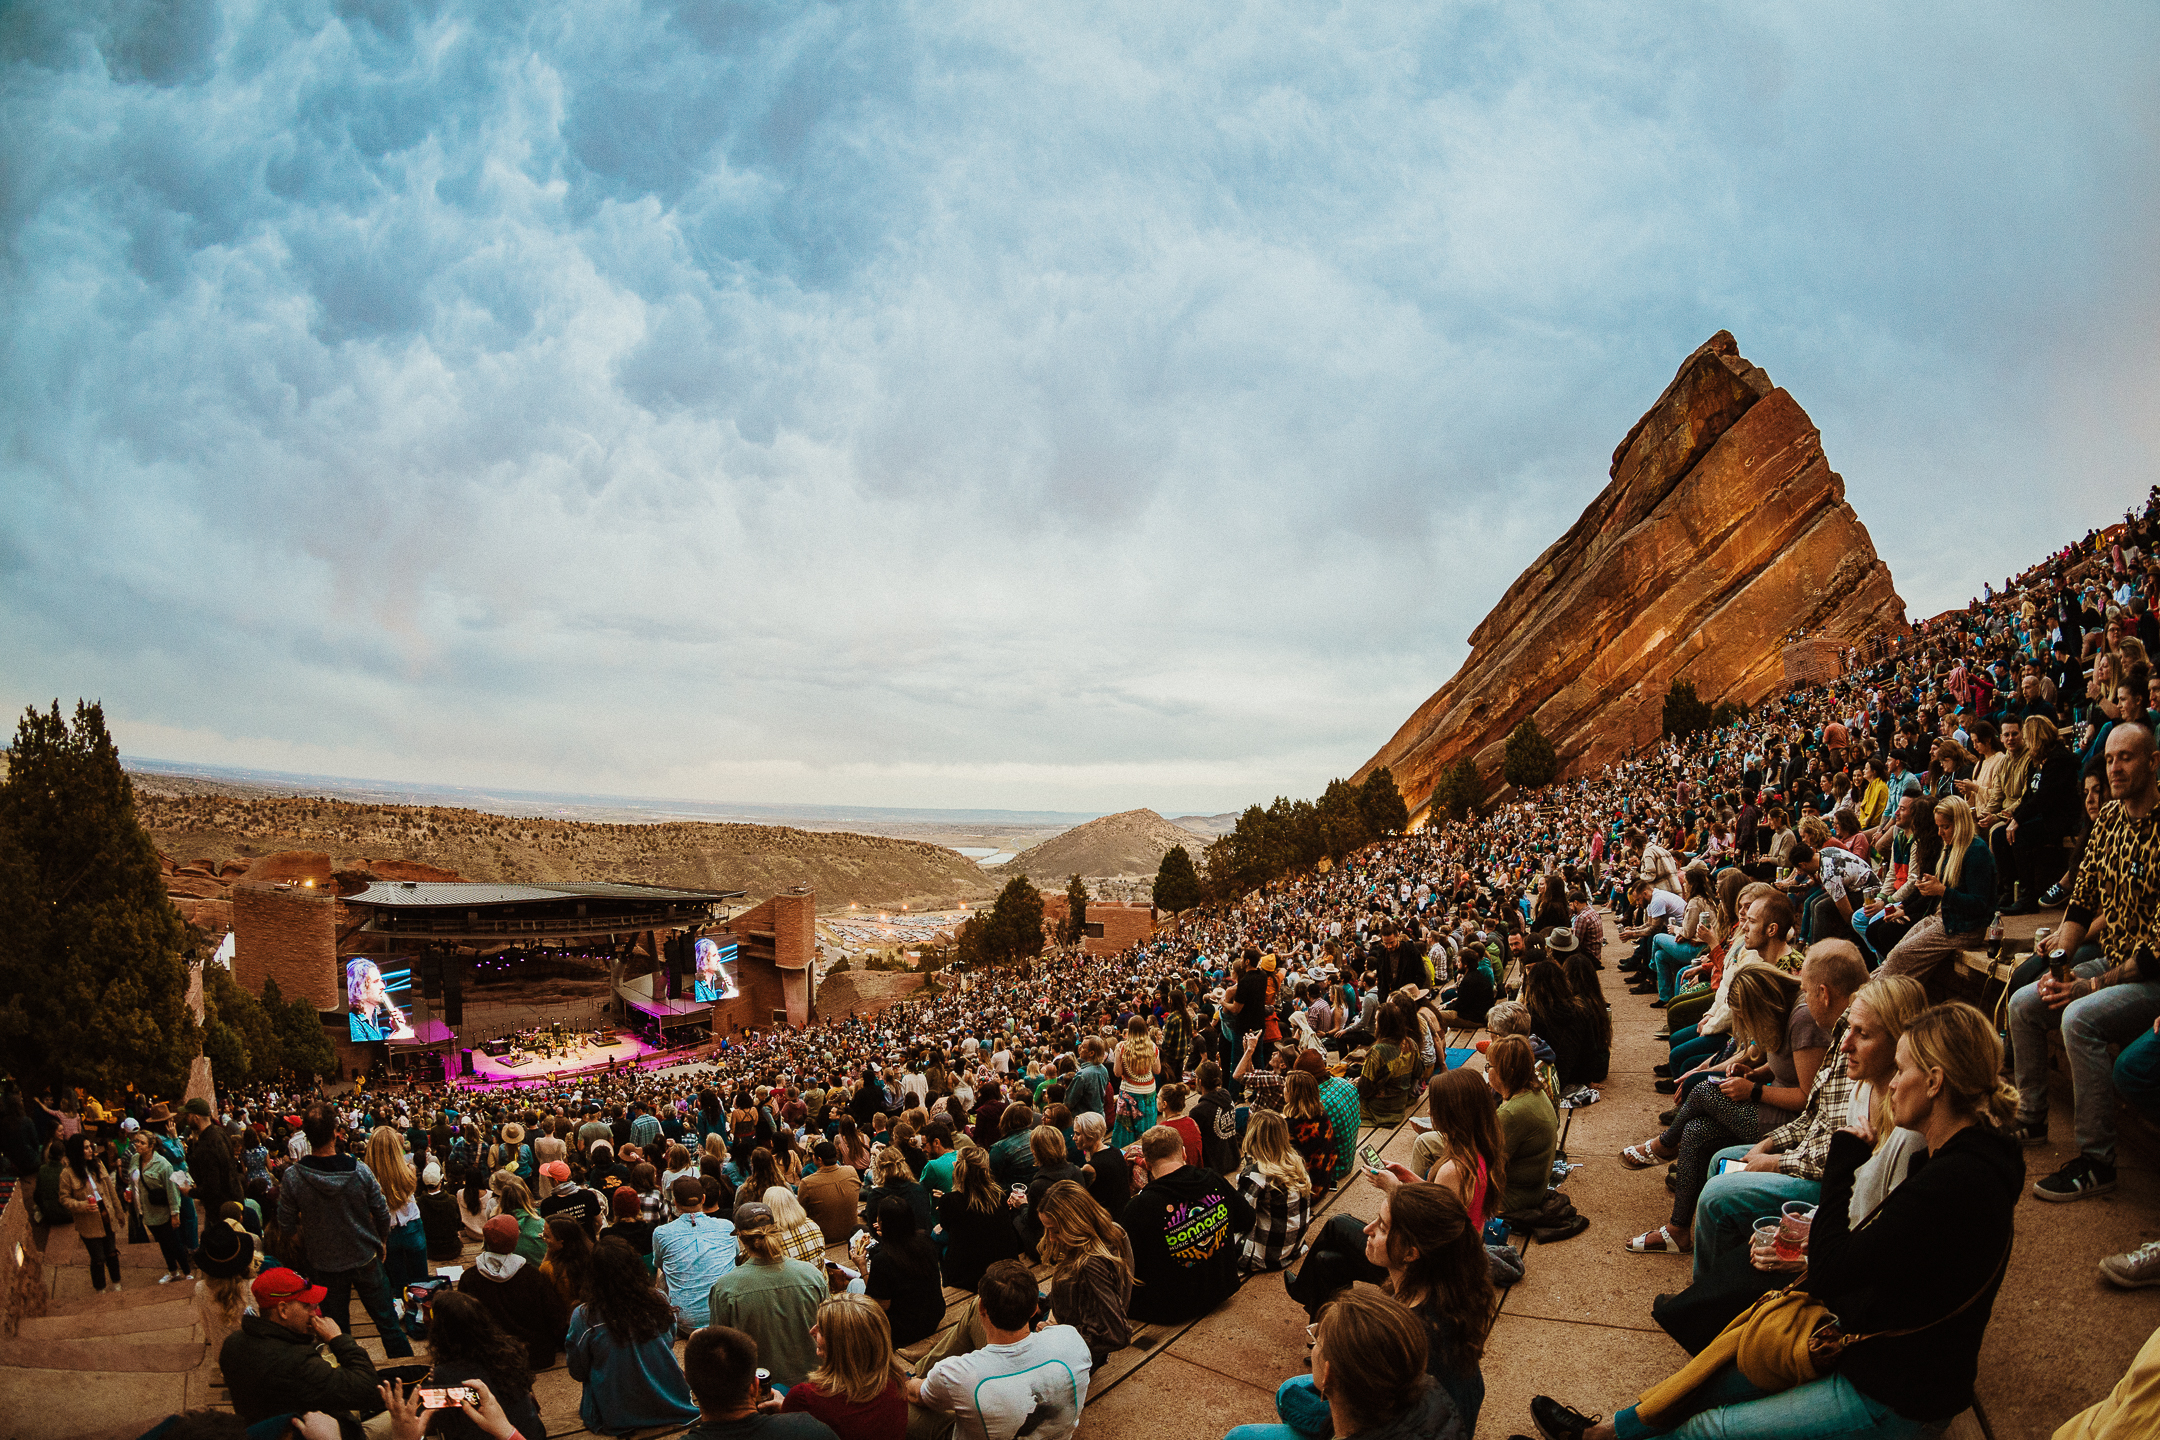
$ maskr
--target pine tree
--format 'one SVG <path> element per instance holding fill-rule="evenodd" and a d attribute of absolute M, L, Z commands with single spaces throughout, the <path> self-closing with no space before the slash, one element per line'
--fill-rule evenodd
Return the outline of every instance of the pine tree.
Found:
<path fill-rule="evenodd" d="M 1543 788 L 1556 778 L 1559 766 L 1555 750 L 1532 718 L 1525 718 L 1510 735 L 1506 743 L 1502 774 L 1505 780 L 1520 790 L 1528 791 Z"/>
<path fill-rule="evenodd" d="M 1040 893 L 1025 875 L 1016 875 L 1001 892 L 993 907 L 991 924 L 994 942 L 1002 953 L 994 958 L 1005 959 L 1031 957 L 1041 954 L 1045 941 L 1043 930 L 1044 909 Z"/>
<path fill-rule="evenodd" d="M 265 979 L 261 1002 L 277 1033 L 280 1062 L 283 1068 L 306 1078 L 328 1076 L 337 1070 L 336 1056 L 317 1011 L 304 999 L 284 1000 L 274 977 Z"/>
<path fill-rule="evenodd" d="M 1078 943 L 1085 934 L 1086 919 L 1089 894 L 1086 886 L 1080 875 L 1073 873 L 1069 877 L 1066 894 L 1068 911 L 1064 935 L 1065 944 Z"/>
<path fill-rule="evenodd" d="M 1713 726 L 1713 712 L 1709 705 L 1699 699 L 1693 682 L 1675 679 L 1671 684 L 1663 703 L 1662 717 L 1664 735 L 1671 737 L 1682 737 Z"/>
<path fill-rule="evenodd" d="M 1172 845 L 1163 855 L 1153 887 L 1152 900 L 1156 907 L 1176 914 L 1200 905 L 1204 897 L 1201 882 L 1190 853 L 1184 845 Z"/>
<path fill-rule="evenodd" d="M 1408 828 L 1409 818 L 1406 804 L 1389 768 L 1382 766 L 1367 777 L 1359 795 L 1359 808 L 1371 836 L 1401 833 Z"/>
<path fill-rule="evenodd" d="M 144 1092 L 175 1095 L 183 1089 L 201 1034 L 185 1004 L 188 930 L 165 893 L 157 851 L 134 813 L 132 791 L 98 705 L 79 703 L 71 725 L 54 704 L 46 715 L 28 709 L 19 724 L 0 789 L 0 997 L 0 1047 L 14 1073 L 34 1087 L 77 1083 L 110 1093 L 131 1083 Z"/>
<path fill-rule="evenodd" d="M 1483 797 L 1484 785 L 1474 761 L 1466 755 L 1454 761 L 1440 773 L 1430 800 L 1431 809 L 1451 819 L 1458 820 L 1466 818 Z"/>

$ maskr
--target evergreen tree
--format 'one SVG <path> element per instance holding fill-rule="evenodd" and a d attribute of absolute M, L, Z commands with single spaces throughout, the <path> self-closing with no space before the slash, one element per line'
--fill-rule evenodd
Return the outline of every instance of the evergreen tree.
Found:
<path fill-rule="evenodd" d="M 1384 766 L 1375 770 L 1367 779 L 1360 792 L 1359 807 L 1370 837 L 1401 833 L 1408 828 L 1409 818 L 1406 804 L 1389 768 Z"/>
<path fill-rule="evenodd" d="M 1663 703 L 1663 733 L 1670 737 L 1682 737 L 1713 726 L 1713 712 L 1711 707 L 1699 699 L 1693 682 L 1675 679 L 1671 684 Z"/>
<path fill-rule="evenodd" d="M 1204 899 L 1201 881 L 1190 853 L 1184 845 L 1173 845 L 1163 855 L 1153 887 L 1152 900 L 1156 907 L 1176 914 L 1199 905 Z"/>
<path fill-rule="evenodd" d="M 1013 959 L 1039 955 L 1044 947 L 1044 911 L 1040 893 L 1025 875 L 1015 875 L 1001 892 L 994 904 L 984 937 L 984 958 L 992 963 L 1003 963 Z"/>
<path fill-rule="evenodd" d="M 1338 861 L 1364 844 L 1369 837 L 1360 792 L 1346 781 L 1336 779 L 1330 781 L 1316 809 L 1321 854 Z"/>
<path fill-rule="evenodd" d="M 1484 785 L 1474 761 L 1466 754 L 1454 761 L 1442 771 L 1436 783 L 1430 802 L 1432 809 L 1450 819 L 1461 820 L 1467 817 L 1483 797 Z"/>
<path fill-rule="evenodd" d="M 285 1069 L 309 1079 L 332 1075 L 337 1069 L 336 1056 L 317 1011 L 304 999 L 284 1000 L 274 977 L 265 979 L 261 1002 L 276 1031 L 280 1064 Z"/>
<path fill-rule="evenodd" d="M 97 705 L 79 703 L 71 725 L 54 704 L 46 715 L 28 709 L 19 724 L 0 789 L 0 997 L 0 1049 L 13 1073 L 34 1087 L 79 1083 L 112 1095 L 131 1083 L 144 1092 L 172 1095 L 182 1092 L 201 1034 L 185 1004 L 188 930 L 165 894 L 157 851 L 134 813 L 131 787 Z"/>
<path fill-rule="evenodd" d="M 1086 885 L 1076 872 L 1070 876 L 1066 893 L 1068 911 L 1064 934 L 1064 943 L 1071 944 L 1079 942 L 1084 936 L 1089 895 Z"/>
<path fill-rule="evenodd" d="M 266 1004 L 239 984 L 221 965 L 206 965 L 205 996 L 206 1029 L 226 1028 L 246 1058 L 244 1070 L 228 1070 L 206 1035 L 204 1052 L 212 1056 L 214 1071 L 224 1084 L 238 1084 L 243 1078 L 264 1082 L 276 1078 L 287 1068 L 277 1019 L 271 1014 Z"/>
<path fill-rule="evenodd" d="M 1505 780 L 1519 790 L 1528 791 L 1543 788 L 1556 778 L 1559 767 L 1556 753 L 1533 719 L 1526 717 L 1511 733 L 1506 743 L 1502 773 Z"/>

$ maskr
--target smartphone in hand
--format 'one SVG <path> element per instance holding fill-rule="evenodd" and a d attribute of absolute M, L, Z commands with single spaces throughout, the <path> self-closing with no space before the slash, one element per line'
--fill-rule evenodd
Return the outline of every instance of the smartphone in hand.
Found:
<path fill-rule="evenodd" d="M 478 1393 L 468 1386 L 452 1386 L 448 1387 L 422 1387 L 417 1391 L 420 1407 L 424 1410 L 439 1410 L 455 1408 L 467 1403 L 478 1404 Z"/>

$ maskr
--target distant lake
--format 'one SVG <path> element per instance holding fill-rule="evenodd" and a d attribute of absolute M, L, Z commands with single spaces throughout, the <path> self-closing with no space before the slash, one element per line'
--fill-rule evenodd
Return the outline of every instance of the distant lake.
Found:
<path fill-rule="evenodd" d="M 983 866 L 991 866 L 1003 864 L 1014 858 L 1017 852 L 986 847 L 956 846 L 951 849 Z"/>

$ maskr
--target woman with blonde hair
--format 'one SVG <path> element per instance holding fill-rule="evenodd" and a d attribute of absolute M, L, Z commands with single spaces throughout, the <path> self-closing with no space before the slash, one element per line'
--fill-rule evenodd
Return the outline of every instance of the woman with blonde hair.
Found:
<path fill-rule="evenodd" d="M 425 1228 L 417 1198 L 418 1180 L 407 1157 L 401 1134 L 389 1126 L 379 1126 L 369 1135 L 363 1159 L 375 1176 L 391 1218 L 391 1232 L 387 1239 L 384 1272 L 393 1297 L 401 1296 L 405 1285 L 428 1279 Z"/>
<path fill-rule="evenodd" d="M 1112 1056 L 1112 1070 L 1119 1082 L 1121 1098 L 1111 1144 L 1121 1149 L 1157 1123 L 1157 1052 L 1146 1017 L 1135 1015 L 1128 1024 L 1127 1033 Z"/>
<path fill-rule="evenodd" d="M 822 1266 L 825 1262 L 826 1243 L 822 1230 L 804 1209 L 794 1191 L 782 1185 L 769 1188 L 758 1197 L 773 1213 L 783 1252 L 787 1257 Z"/>
<path fill-rule="evenodd" d="M 1934 912 L 1920 919 L 1885 956 L 1879 974 L 1911 976 L 1928 988 L 1931 999 L 1941 999 L 1963 951 L 1984 947 L 1998 887 L 1993 859 L 1985 840 L 1977 836 L 1972 811 L 1965 799 L 1951 794 L 1935 802 L 1932 819 L 1943 845 L 1933 873 L 1917 877 L 1918 893 L 1937 902 Z M 1905 918 L 1902 906 L 1891 906 L 1882 913 L 1897 922 Z"/>
<path fill-rule="evenodd" d="M 1073 1325 L 1086 1341 L 1097 1372 L 1110 1353 L 1130 1343 L 1128 1315 L 1134 1278 L 1132 1246 L 1126 1232 L 1079 1183 L 1061 1179 L 1047 1189 L 1038 1208 L 1043 1231 L 1038 1250 L 1043 1262 L 1051 1268 L 1050 1307 L 1057 1323 Z"/>
<path fill-rule="evenodd" d="M 842 1293 L 821 1303 L 811 1333 L 819 1364 L 800 1384 L 788 1388 L 780 1412 L 803 1412 L 821 1421 L 841 1440 L 905 1440 L 909 1411 L 894 1360 L 890 1319 L 882 1308 L 865 1296 Z"/>
<path fill-rule="evenodd" d="M 1309 1223 L 1313 1188 L 1306 1165 L 1291 1141 L 1289 1127 L 1281 1114 L 1263 1108 L 1252 1113 L 1242 1144 L 1243 1161 L 1233 1183 L 1253 1210 L 1253 1224 L 1242 1238 L 1239 1265 L 1241 1275 L 1282 1269 L 1295 1254 Z"/>
<path fill-rule="evenodd" d="M 1921 1012 L 1898 1040 L 1888 1094 L 1897 1126 L 1920 1134 L 1930 1162 L 1894 1187 L 1856 1224 L 1851 1218 L 1856 1175 L 1875 1152 L 1875 1136 L 1867 1125 L 1847 1127 L 1833 1135 L 1808 1243 L 1807 1292 L 1836 1316 L 1846 1333 L 1871 1337 L 1846 1349 L 1832 1375 L 1764 1396 L 1745 1386 L 1732 1359 L 1715 1366 L 1700 1360 L 1607 1421 L 1596 1422 L 1544 1396 L 1531 1401 L 1542 1430 L 1598 1440 L 1670 1431 L 1685 1424 L 1687 1434 L 1932 1436 L 1972 1404 L 1978 1356 L 2012 1246 L 2015 1204 L 2025 1186 L 2023 1153 L 2009 1129 L 2015 1122 L 2016 1096 L 2001 1076 L 2001 1043 L 1992 1021 L 1970 1006 L 1954 1003 Z M 1720 1405 L 1718 1399 L 1735 1393 L 1757 1397 Z"/>

